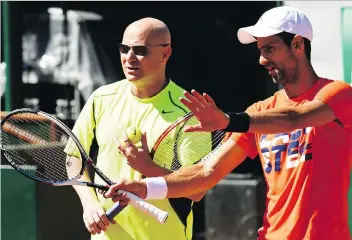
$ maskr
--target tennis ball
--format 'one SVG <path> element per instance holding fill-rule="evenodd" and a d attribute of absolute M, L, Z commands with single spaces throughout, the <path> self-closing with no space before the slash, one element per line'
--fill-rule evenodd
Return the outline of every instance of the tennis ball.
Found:
<path fill-rule="evenodd" d="M 141 141 L 141 134 L 142 136 L 141 130 L 137 127 L 130 127 L 125 130 L 127 136 L 134 145 L 135 145 L 139 142 Z"/>

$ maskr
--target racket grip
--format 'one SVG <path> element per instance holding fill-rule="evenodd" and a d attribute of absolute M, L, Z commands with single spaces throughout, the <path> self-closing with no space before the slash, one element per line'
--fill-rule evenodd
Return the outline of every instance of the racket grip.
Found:
<path fill-rule="evenodd" d="M 126 192 L 122 190 L 119 190 L 118 193 L 122 193 L 125 192 L 130 200 L 130 204 L 136 208 L 137 208 L 149 215 L 155 218 L 159 223 L 164 224 L 167 219 L 168 215 L 168 213 L 147 202 L 135 195 L 129 192 Z"/>
<path fill-rule="evenodd" d="M 131 193 L 120 190 L 117 192 L 120 194 L 125 192 L 130 200 L 129 204 L 151 216 L 156 219 L 159 223 L 164 224 L 167 219 L 168 215 L 168 213 L 147 202 L 135 195 Z M 118 201 L 109 209 L 108 209 L 106 213 L 109 220 L 113 219 L 117 214 L 123 210 L 124 206 L 120 206 Z"/>
<path fill-rule="evenodd" d="M 107 218 L 111 221 L 114 217 L 122 211 L 126 206 L 122 206 L 118 203 L 120 202 L 116 202 L 113 206 L 106 211 Z"/>

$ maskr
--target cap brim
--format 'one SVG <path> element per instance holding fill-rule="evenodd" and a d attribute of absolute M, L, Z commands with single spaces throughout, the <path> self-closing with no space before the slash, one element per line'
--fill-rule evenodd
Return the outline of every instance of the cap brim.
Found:
<path fill-rule="evenodd" d="M 240 28 L 237 33 L 238 38 L 241 43 L 244 44 L 252 43 L 256 41 L 255 37 L 266 37 L 274 35 L 282 32 L 281 30 L 277 30 L 272 28 L 263 27 L 263 26 L 254 25 L 248 27 Z"/>

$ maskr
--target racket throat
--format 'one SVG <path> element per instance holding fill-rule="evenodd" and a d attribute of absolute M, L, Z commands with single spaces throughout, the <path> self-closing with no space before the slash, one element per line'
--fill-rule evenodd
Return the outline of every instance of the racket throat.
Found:
<path fill-rule="evenodd" d="M 76 180 L 67 182 L 59 183 L 54 183 L 50 185 L 55 186 L 65 186 L 76 185 L 80 186 L 91 187 L 103 190 L 105 191 L 109 189 L 109 188 L 110 187 L 99 184 L 98 184 L 87 182 L 79 181 Z"/>
<path fill-rule="evenodd" d="M 76 182 L 80 184 L 79 185 L 85 184 L 85 186 L 96 188 L 102 190 L 106 191 L 110 188 L 107 186 L 106 186 L 99 184 L 95 184 L 87 182 Z"/>

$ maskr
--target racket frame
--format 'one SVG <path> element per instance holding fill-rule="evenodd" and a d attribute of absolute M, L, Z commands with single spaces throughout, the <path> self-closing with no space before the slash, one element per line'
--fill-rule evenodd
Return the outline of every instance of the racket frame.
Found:
<path fill-rule="evenodd" d="M 11 158 L 6 157 L 6 159 L 11 165 L 13 167 L 20 172 L 26 176 L 34 180 L 50 186 L 56 186 L 79 185 L 92 187 L 104 190 L 108 190 L 108 187 L 100 184 L 90 183 L 91 182 L 77 181 L 83 174 L 87 166 L 87 162 L 91 166 L 92 166 L 96 173 L 109 185 L 115 184 L 105 176 L 95 165 L 85 152 L 78 139 L 77 138 L 66 125 L 59 120 L 46 113 L 41 111 L 37 111 L 30 109 L 25 108 L 21 109 L 15 110 L 3 118 L 1 122 L 1 130 L 8 119 L 14 115 L 24 113 L 31 113 L 36 114 L 42 117 L 34 120 L 42 121 L 49 120 L 55 123 L 64 130 L 67 135 L 71 138 L 76 145 L 81 155 L 82 164 L 82 168 L 77 176 L 73 178 L 66 181 L 53 181 L 45 180 L 41 178 L 31 175 L 24 171 L 10 160 Z M 1 144 L 1 148 L 4 152 L 5 157 L 6 155 L 6 149 L 3 149 L 2 144 L 2 136 L 0 139 Z M 20 117 L 19 119 L 25 119 Z"/>
<path fill-rule="evenodd" d="M 11 112 L 1 120 L 0 127 L 0 133 L 2 133 L 2 127 L 6 122 L 7 119 L 14 115 L 22 113 L 30 113 L 37 114 L 44 118 L 39 120 L 44 120 L 47 118 L 55 123 L 61 127 L 71 138 L 75 143 L 81 155 L 82 164 L 82 168 L 79 174 L 75 177 L 67 181 L 58 182 L 43 180 L 27 173 L 20 168 L 12 162 L 10 157 L 6 157 L 6 149 L 3 149 L 2 140 L 2 134 L 0 134 L 0 147 L 4 152 L 5 157 L 12 167 L 22 174 L 29 178 L 44 184 L 51 186 L 57 186 L 78 185 L 92 187 L 108 191 L 109 187 L 89 182 L 79 181 L 78 180 L 83 174 L 88 163 L 101 178 L 109 185 L 113 185 L 114 183 L 98 169 L 94 163 L 89 156 L 88 156 L 77 138 L 65 124 L 58 119 L 54 117 L 49 114 L 42 111 L 36 111 L 31 109 L 25 108 L 21 108 L 23 109 L 18 109 Z M 119 193 L 126 193 L 131 200 L 130 204 L 156 219 L 161 224 L 165 223 L 168 217 L 168 213 L 156 207 L 133 194 L 125 191 L 119 190 Z M 107 216 L 109 220 L 112 220 L 117 214 L 123 210 L 126 206 L 121 206 L 118 201 L 106 212 Z"/>
<path fill-rule="evenodd" d="M 194 116 L 194 112 L 188 112 L 188 113 L 177 119 L 169 126 L 165 129 L 163 133 L 159 136 L 153 147 L 151 151 L 151 152 L 152 159 L 156 151 L 161 143 L 167 135 L 179 125 L 184 122 L 190 119 L 190 118 Z M 207 159 L 223 145 L 230 137 L 232 133 L 221 130 L 216 130 L 212 132 L 220 131 L 224 131 L 224 135 L 219 143 L 205 156 L 195 163 L 203 162 Z"/>
<path fill-rule="evenodd" d="M 194 115 L 192 112 L 189 112 L 176 120 L 169 126 L 165 129 L 163 133 L 159 136 L 153 147 L 151 151 L 151 156 L 154 156 L 154 154 L 156 150 L 162 141 L 164 140 L 165 136 L 175 128 L 175 126 L 177 126 L 181 123 L 186 121 Z"/>

